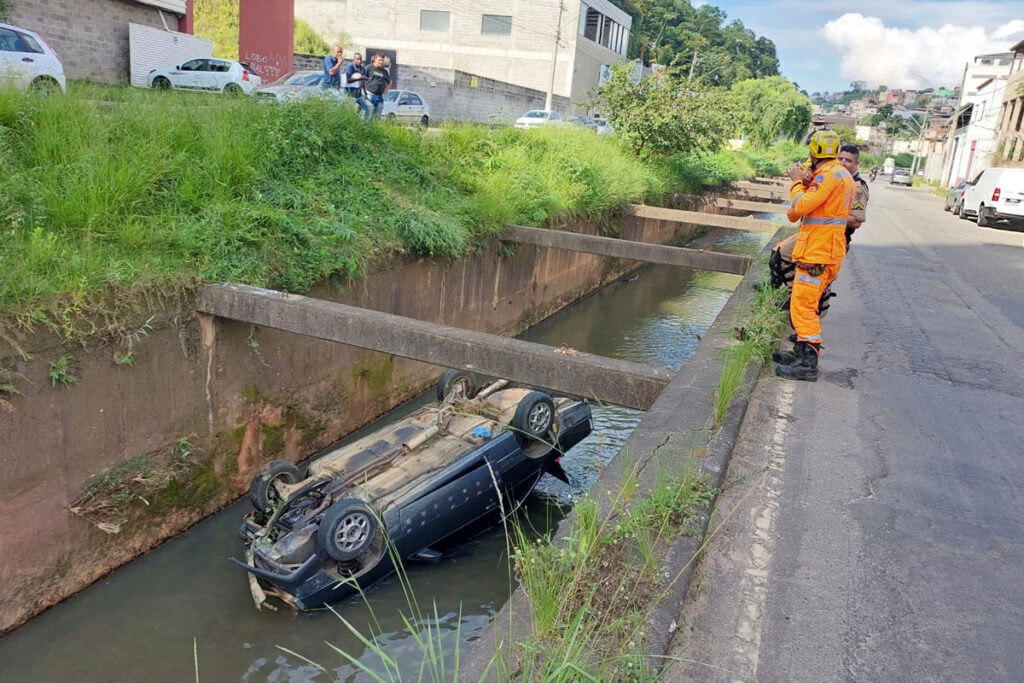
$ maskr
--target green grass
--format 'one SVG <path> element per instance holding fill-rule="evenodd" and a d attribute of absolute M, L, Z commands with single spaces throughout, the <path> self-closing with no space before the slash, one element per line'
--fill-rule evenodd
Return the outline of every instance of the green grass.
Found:
<path fill-rule="evenodd" d="M 646 164 L 632 157 L 617 141 L 574 129 L 523 131 L 467 125 L 446 126 L 437 134 L 388 125 L 362 125 L 352 108 L 312 102 L 281 106 L 261 106 L 249 98 L 228 98 L 71 83 L 67 96 L 47 97 L 0 90 L 0 224 L 6 244 L 0 255 L 0 333 L 44 325 L 69 338 L 98 333 L 88 318 L 118 319 L 125 307 L 154 292 L 176 295 L 204 281 L 232 281 L 299 292 L 331 277 L 359 276 L 374 261 L 405 254 L 456 258 L 509 223 L 532 224 L 569 215 L 600 216 L 622 203 L 657 198 L 668 192 L 724 182 L 773 170 L 766 158 L 737 152 L 666 159 Z"/>
<path fill-rule="evenodd" d="M 780 303 L 784 301 L 787 295 L 785 288 L 760 290 L 752 301 L 742 321 L 734 329 L 735 343 L 725 348 L 722 374 L 716 391 L 713 418 L 714 425 L 720 424 L 737 393 L 742 387 L 742 380 L 748 366 L 753 362 L 763 367 L 770 360 L 772 352 L 785 330 L 788 320 L 788 312 L 779 310 Z"/>

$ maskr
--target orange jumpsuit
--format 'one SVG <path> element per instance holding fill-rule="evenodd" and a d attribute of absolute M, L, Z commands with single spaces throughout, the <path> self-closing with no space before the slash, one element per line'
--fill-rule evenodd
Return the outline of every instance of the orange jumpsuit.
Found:
<path fill-rule="evenodd" d="M 821 329 L 818 306 L 822 292 L 838 275 L 841 262 L 846 253 L 845 229 L 856 192 L 856 184 L 849 172 L 836 159 L 828 159 L 816 168 L 814 177 L 807 187 L 799 180 L 790 189 L 791 200 L 787 215 L 791 222 L 800 221 L 800 230 L 796 237 L 792 258 L 797 265 L 793 283 L 790 311 L 792 325 L 797 335 L 797 340 L 817 344 L 821 343 Z"/>

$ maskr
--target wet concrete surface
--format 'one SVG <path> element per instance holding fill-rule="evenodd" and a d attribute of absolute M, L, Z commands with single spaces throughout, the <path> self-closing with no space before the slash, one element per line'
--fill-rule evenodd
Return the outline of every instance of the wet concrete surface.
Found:
<path fill-rule="evenodd" d="M 384 672 L 383 667 L 333 613 L 256 612 L 252 604 L 244 574 L 225 559 L 241 552 L 236 530 L 249 504 L 244 500 L 123 568 L 0 640 L 0 681 L 194 681 L 193 645 L 197 649 L 200 681 L 371 681 L 330 646 L 338 647 L 374 670 Z M 530 330 L 523 338 L 676 370 L 689 356 L 739 281 L 737 276 L 661 266 L 647 268 L 600 291 Z M 471 643 L 507 599 L 514 585 L 507 560 L 505 534 L 497 529 L 470 542 L 435 566 L 409 566 L 409 578 L 425 617 L 433 616 L 435 604 L 444 646 L 452 662 L 457 643 Z M 547 528 L 562 515 L 562 507 L 587 490 L 632 431 L 642 413 L 613 406 L 595 406 L 594 433 L 562 460 L 574 483 L 571 488 L 547 476 L 526 510 L 534 527 Z M 401 616 L 413 613 L 398 581 L 393 577 L 368 591 L 369 607 L 357 598 L 337 606 L 340 614 L 356 627 L 376 634 L 407 677 L 416 676 L 422 657 Z M 732 232 L 707 234 L 693 246 L 750 254 L 758 251 L 766 236 Z M 416 401 L 349 438 L 355 438 L 415 407 Z M 304 658 L 324 667 L 326 674 Z"/>
<path fill-rule="evenodd" d="M 838 295 L 825 322 L 820 381 L 811 384 L 762 377 L 751 401 L 712 525 L 720 525 L 691 589 L 672 654 L 668 681 L 902 681 L 963 680 L 1016 681 L 1024 679 L 1024 472 L 1024 309 L 1024 236 L 1017 232 L 981 228 L 943 213 L 941 200 L 926 193 L 875 184 L 867 217 L 834 288 Z"/>

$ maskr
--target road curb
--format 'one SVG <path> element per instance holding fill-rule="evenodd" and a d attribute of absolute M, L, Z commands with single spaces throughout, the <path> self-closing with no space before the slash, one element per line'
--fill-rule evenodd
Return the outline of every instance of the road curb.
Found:
<path fill-rule="evenodd" d="M 709 424 L 724 363 L 723 350 L 733 343 L 733 329 L 742 323 L 756 293 L 752 285 L 763 279 L 768 267 L 754 263 L 737 287 L 694 352 L 644 416 L 622 448 L 588 493 L 598 504 L 600 518 L 609 518 L 614 514 L 615 495 L 629 478 L 637 478 L 637 498 L 647 496 L 660 484 L 662 467 L 678 463 L 678 458 L 701 451 L 699 473 L 708 476 L 716 494 L 699 512 L 694 525 L 700 533 L 678 538 L 670 545 L 658 574 L 662 579 L 660 598 L 649 614 L 644 632 L 643 649 L 652 667 L 664 666 L 676 626 L 677 619 L 693 573 L 697 553 L 704 544 L 714 506 L 760 368 L 756 364 L 746 367 L 740 387 L 718 427 Z M 505 650 L 504 662 L 515 662 L 506 647 L 529 640 L 531 614 L 528 601 L 522 590 L 518 588 L 460 663 L 460 676 L 467 680 L 502 681 L 500 673 L 491 668 L 495 652 Z M 561 524 L 551 543 L 557 543 L 570 534 L 574 511 Z M 792 228 L 779 228 L 761 253 L 765 253 Z"/>

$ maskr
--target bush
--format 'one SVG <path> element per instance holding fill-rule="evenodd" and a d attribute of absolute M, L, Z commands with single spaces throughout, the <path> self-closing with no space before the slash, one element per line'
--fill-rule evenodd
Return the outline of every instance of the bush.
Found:
<path fill-rule="evenodd" d="M 310 24 L 302 19 L 296 18 L 294 22 L 294 49 L 295 53 L 322 56 L 327 55 L 330 51 L 330 46 L 324 41 Z"/>

